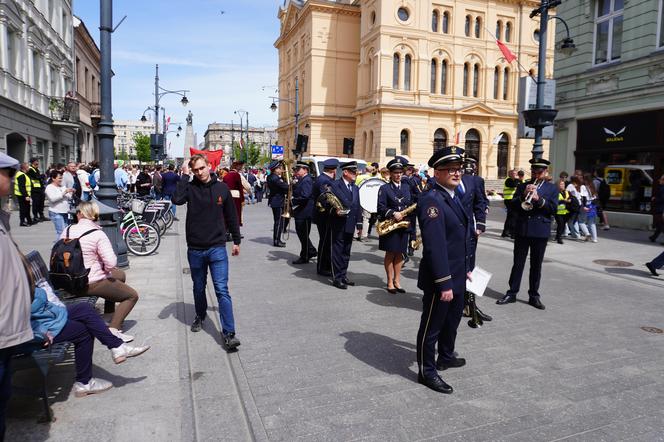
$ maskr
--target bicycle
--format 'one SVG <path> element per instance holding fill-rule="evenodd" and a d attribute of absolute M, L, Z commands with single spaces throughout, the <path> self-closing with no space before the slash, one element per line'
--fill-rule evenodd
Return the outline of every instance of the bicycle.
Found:
<path fill-rule="evenodd" d="M 156 252 L 160 244 L 161 236 L 156 227 L 138 218 L 137 215 L 141 215 L 145 209 L 146 203 L 139 199 L 132 199 L 129 210 L 124 206 L 121 207 L 126 210 L 121 223 L 121 233 L 128 250 L 136 256 L 147 256 Z"/>

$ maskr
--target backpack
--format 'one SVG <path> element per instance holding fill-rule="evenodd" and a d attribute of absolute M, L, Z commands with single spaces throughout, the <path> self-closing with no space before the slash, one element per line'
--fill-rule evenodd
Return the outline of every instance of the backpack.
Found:
<path fill-rule="evenodd" d="M 97 185 L 96 172 L 98 172 L 99 169 L 95 169 L 89 176 L 89 185 L 94 191 L 94 189 Z"/>
<path fill-rule="evenodd" d="M 597 189 L 598 195 L 598 199 L 603 202 L 608 201 L 610 198 L 610 186 L 607 184 L 605 179 L 601 178 L 599 178 L 599 188 Z"/>
<path fill-rule="evenodd" d="M 84 236 L 96 231 L 98 229 L 92 229 L 87 231 L 77 238 L 69 238 L 69 226 L 66 232 L 66 237 L 57 241 L 51 251 L 49 278 L 54 289 L 61 289 L 75 295 L 85 292 L 88 286 L 88 275 L 90 270 L 84 267 L 84 262 L 83 255 L 79 240 Z"/>

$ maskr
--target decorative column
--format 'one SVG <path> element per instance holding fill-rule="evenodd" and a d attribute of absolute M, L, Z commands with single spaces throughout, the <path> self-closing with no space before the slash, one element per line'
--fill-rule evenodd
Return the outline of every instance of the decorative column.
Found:
<path fill-rule="evenodd" d="M 4 17 L 0 17 L 0 48 L 6 48 L 7 38 L 7 18 L 3 16 Z M 0 69 L 7 70 L 8 61 L 7 56 L 7 52 L 3 50 L 0 50 Z"/>

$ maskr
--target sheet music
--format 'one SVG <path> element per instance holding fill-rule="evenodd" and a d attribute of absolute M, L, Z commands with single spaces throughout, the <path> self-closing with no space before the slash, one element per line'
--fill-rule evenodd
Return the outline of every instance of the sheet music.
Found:
<path fill-rule="evenodd" d="M 472 281 L 466 281 L 466 290 L 474 294 L 479 297 L 483 296 L 484 293 L 492 276 L 492 274 L 485 270 L 480 267 L 476 266 L 471 273 Z"/>

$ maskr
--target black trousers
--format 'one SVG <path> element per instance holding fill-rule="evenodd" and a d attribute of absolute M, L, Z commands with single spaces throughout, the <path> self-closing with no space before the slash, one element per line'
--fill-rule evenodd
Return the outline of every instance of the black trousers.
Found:
<path fill-rule="evenodd" d="M 318 254 L 317 259 L 317 273 L 331 272 L 331 249 L 330 232 L 327 220 L 319 218 L 316 225 L 319 235 L 319 239 L 317 251 Z"/>
<path fill-rule="evenodd" d="M 261 189 L 255 188 L 254 193 L 256 200 L 258 203 L 262 202 L 263 196 L 263 190 Z"/>
<path fill-rule="evenodd" d="M 521 281 L 527 255 L 530 253 L 529 298 L 539 298 L 539 290 L 541 275 L 541 269 L 546 247 L 548 242 L 548 238 L 532 238 L 520 236 L 516 236 L 514 244 L 514 252 L 513 265 L 509 280 L 509 289 L 507 294 L 516 296 L 520 289 Z"/>
<path fill-rule="evenodd" d="M 273 219 L 273 243 L 281 241 L 281 237 L 282 233 L 286 230 L 287 222 L 285 218 L 281 216 L 283 212 L 283 207 L 272 207 Z"/>
<path fill-rule="evenodd" d="M 45 195 L 44 191 L 38 190 L 33 189 L 31 194 L 32 206 L 32 211 L 34 220 L 41 219 L 45 219 L 43 214 L 45 199 Z"/>
<path fill-rule="evenodd" d="M 417 337 L 417 361 L 420 372 L 424 377 L 431 378 L 437 376 L 436 365 L 436 343 L 438 347 L 438 358 L 442 361 L 449 361 L 454 359 L 455 342 L 458 328 L 462 315 L 464 304 L 464 293 L 454 293 L 453 299 L 449 302 L 440 301 L 441 293 L 425 289 L 423 299 L 423 310 Z"/>
<path fill-rule="evenodd" d="M 333 228 L 331 232 L 331 252 L 332 272 L 334 280 L 342 282 L 347 279 L 347 272 L 353 240 L 353 233 L 346 233 L 342 230 L 336 230 Z"/>
<path fill-rule="evenodd" d="M 556 214 L 555 216 L 556 224 L 556 240 L 562 239 L 562 237 L 565 231 L 569 214 L 560 215 Z"/>
<path fill-rule="evenodd" d="M 30 201 L 26 201 L 25 197 L 21 196 L 15 196 L 18 203 L 19 209 L 19 213 L 20 223 L 32 223 L 32 219 L 30 213 L 31 203 Z"/>
<path fill-rule="evenodd" d="M 311 242 L 309 237 L 311 229 L 311 219 L 299 219 L 295 218 L 295 229 L 299 240 L 301 245 L 300 258 L 307 261 L 312 257 L 316 255 L 316 249 Z"/>
<path fill-rule="evenodd" d="M 506 235 L 513 236 L 514 234 L 515 211 L 510 207 L 512 200 L 504 200 L 504 203 L 507 210 L 506 217 L 503 230 L 502 235 Z"/>

